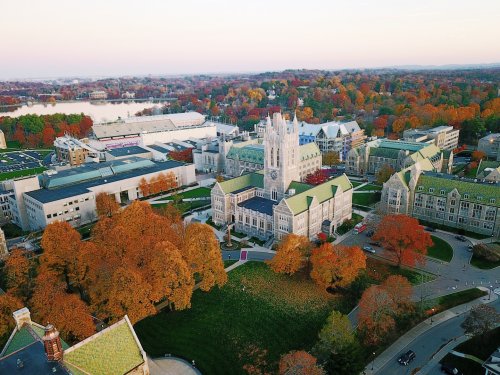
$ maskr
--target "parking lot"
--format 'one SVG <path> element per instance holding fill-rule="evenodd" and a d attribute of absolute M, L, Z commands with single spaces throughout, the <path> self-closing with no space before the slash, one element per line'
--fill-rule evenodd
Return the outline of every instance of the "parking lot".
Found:
<path fill-rule="evenodd" d="M 24 175 L 23 171 L 27 171 L 35 169 L 42 167 L 42 162 L 44 157 L 46 153 L 33 150 L 28 150 L 24 151 L 16 151 L 1 153 L 0 156 L 0 175 L 5 174 L 12 175 L 14 178 L 18 171 L 20 175 Z"/>

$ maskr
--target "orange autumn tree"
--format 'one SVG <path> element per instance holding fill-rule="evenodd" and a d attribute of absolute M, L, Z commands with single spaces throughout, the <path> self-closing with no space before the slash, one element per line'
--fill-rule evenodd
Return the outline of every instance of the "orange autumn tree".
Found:
<path fill-rule="evenodd" d="M 32 261 L 29 260 L 27 251 L 22 249 L 13 249 L 5 261 L 4 272 L 6 281 L 6 285 L 10 293 L 15 296 L 21 298 L 24 302 L 28 299 L 31 293 L 33 277 L 33 266 Z"/>
<path fill-rule="evenodd" d="M 106 217 L 111 217 L 117 213 L 120 209 L 120 205 L 115 199 L 114 195 L 110 195 L 104 192 L 102 192 L 96 195 L 96 210 L 99 218 Z"/>
<path fill-rule="evenodd" d="M 181 252 L 170 242 L 165 241 L 157 243 L 152 251 L 146 252 L 145 260 L 145 265 L 142 272 L 146 281 L 151 285 L 152 289 L 150 299 L 156 303 L 164 299 L 168 302 L 169 306 L 177 310 L 181 310 L 190 307 L 194 284 L 194 279 L 190 269 L 182 256 Z"/>
<path fill-rule="evenodd" d="M 220 246 L 211 226 L 200 223 L 190 223 L 186 228 L 184 248 L 183 249 L 183 256 L 187 263 L 191 268 L 193 273 L 199 275 L 201 279 L 200 286 L 200 290 L 207 291 L 216 285 L 222 287 L 227 281 L 227 275 L 225 271 L 220 251 Z"/>
<path fill-rule="evenodd" d="M 279 244 L 275 256 L 268 263 L 273 271 L 276 273 L 282 273 L 290 275 L 294 274 L 299 270 L 304 267 L 306 258 L 309 254 L 311 244 L 307 237 L 297 235 L 292 233 L 285 236 Z"/>
<path fill-rule="evenodd" d="M 427 250 L 433 243 L 430 236 L 419 223 L 417 219 L 401 214 L 384 216 L 378 226 L 372 238 L 375 241 L 379 241 L 384 248 L 387 249 L 392 258 L 400 268 L 401 264 L 413 266 L 417 263 L 424 263 Z"/>
<path fill-rule="evenodd" d="M 381 285 L 368 288 L 363 294 L 359 303 L 358 326 L 364 338 L 365 343 L 369 345 L 376 345 L 383 341 L 387 334 L 395 328 L 396 322 L 395 318 L 412 311 L 414 306 L 411 300 L 413 290 L 409 281 L 405 278 L 399 275 L 391 275 Z"/>
<path fill-rule="evenodd" d="M 12 317 L 12 313 L 17 310 L 23 308 L 23 302 L 19 299 L 9 293 L 5 293 L 0 295 L 0 337 L 6 337 L 14 327 L 15 325 L 14 319 Z"/>
<path fill-rule="evenodd" d="M 311 277 L 317 284 L 325 288 L 346 288 L 357 276 L 359 271 L 366 268 L 366 257 L 359 247 L 348 247 L 339 245 L 333 246 L 329 243 L 323 243 L 320 247 L 313 249 L 310 261 L 312 266 Z"/>
<path fill-rule="evenodd" d="M 305 351 L 291 351 L 280 358 L 278 374 L 283 375 L 295 374 L 300 375 L 324 375 L 325 371 L 317 363 L 317 359 L 313 356 Z"/>
<path fill-rule="evenodd" d="M 81 239 L 80 235 L 69 223 L 65 222 L 56 221 L 47 226 L 42 236 L 41 245 L 44 252 L 41 258 L 41 262 L 56 275 L 64 279 L 66 283 L 66 287 L 70 289 L 71 277 L 77 264 L 78 250 L 80 245 Z"/>
<path fill-rule="evenodd" d="M 51 323 L 59 330 L 65 339 L 71 341 L 82 340 L 91 335 L 95 332 L 95 327 L 89 307 L 79 298 L 77 294 L 70 294 L 66 292 L 64 283 L 60 281 L 56 275 L 45 269 L 44 272 L 40 272 L 36 280 L 36 284 L 30 304 L 36 320 L 44 324 Z"/>

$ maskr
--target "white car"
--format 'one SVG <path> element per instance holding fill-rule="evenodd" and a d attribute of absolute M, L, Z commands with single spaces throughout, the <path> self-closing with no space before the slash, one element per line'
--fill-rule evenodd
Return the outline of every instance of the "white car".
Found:
<path fill-rule="evenodd" d="M 376 251 L 370 246 L 367 245 L 363 247 L 363 250 L 371 253 L 375 253 Z"/>

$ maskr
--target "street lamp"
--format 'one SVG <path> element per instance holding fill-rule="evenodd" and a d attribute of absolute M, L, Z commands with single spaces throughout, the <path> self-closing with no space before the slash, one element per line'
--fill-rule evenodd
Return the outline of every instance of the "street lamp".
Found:
<path fill-rule="evenodd" d="M 373 358 L 372 362 L 371 371 L 375 370 L 374 369 L 374 364 L 375 356 L 375 352 L 371 353 L 373 354 Z"/>
<path fill-rule="evenodd" d="M 433 315 L 435 311 L 435 308 L 432 308 L 431 311 L 431 320 L 430 321 L 432 326 L 433 320 Z"/>
<path fill-rule="evenodd" d="M 488 300 L 491 300 L 491 296 L 492 286 L 491 285 L 488 287 L 489 291 L 489 296 Z"/>

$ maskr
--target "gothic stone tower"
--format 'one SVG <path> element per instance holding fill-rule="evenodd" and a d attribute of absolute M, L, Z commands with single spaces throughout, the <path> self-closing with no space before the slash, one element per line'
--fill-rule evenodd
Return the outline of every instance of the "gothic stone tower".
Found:
<path fill-rule="evenodd" d="M 274 113 L 272 121 L 268 115 L 263 142 L 265 151 L 264 158 L 264 193 L 266 198 L 278 201 L 282 199 L 292 181 L 300 181 L 299 164 L 300 159 L 299 148 L 298 122 L 296 116 L 291 124 L 286 121 L 280 113 Z"/>

